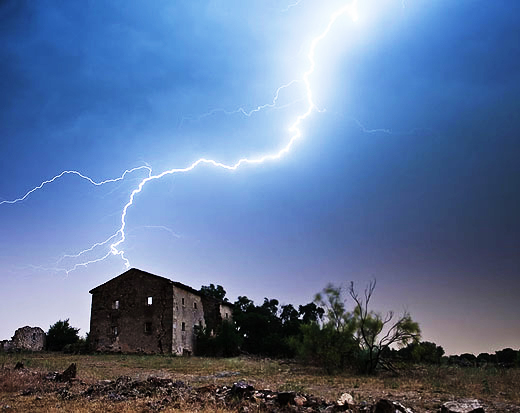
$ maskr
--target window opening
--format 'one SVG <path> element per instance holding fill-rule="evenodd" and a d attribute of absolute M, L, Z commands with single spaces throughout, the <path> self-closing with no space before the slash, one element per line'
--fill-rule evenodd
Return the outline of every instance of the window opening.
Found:
<path fill-rule="evenodd" d="M 119 300 L 114 300 L 116 301 L 113 301 L 112 305 L 112 309 L 118 310 L 119 308 Z"/>
<path fill-rule="evenodd" d="M 151 333 L 152 331 L 152 323 L 150 322 L 145 322 L 145 326 L 144 329 L 145 333 Z"/>
<path fill-rule="evenodd" d="M 181 326 L 181 330 L 184 331 L 185 331 L 185 322 L 182 322 Z"/>
<path fill-rule="evenodd" d="M 182 298 L 182 306 L 185 306 L 185 300 L 186 299 Z"/>
<path fill-rule="evenodd" d="M 193 303 L 194 309 L 197 309 L 197 303 L 195 302 Z"/>
<path fill-rule="evenodd" d="M 147 297 L 147 305 L 150 306 L 151 306 L 153 302 L 153 298 L 154 297 L 151 296 Z"/>
<path fill-rule="evenodd" d="M 113 326 L 115 327 L 112 327 L 112 332 L 114 336 L 117 336 L 118 334 L 118 330 L 117 326 Z"/>

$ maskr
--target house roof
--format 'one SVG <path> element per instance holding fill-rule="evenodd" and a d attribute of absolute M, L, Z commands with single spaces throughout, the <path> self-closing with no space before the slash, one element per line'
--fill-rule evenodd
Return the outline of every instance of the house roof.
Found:
<path fill-rule="evenodd" d="M 114 280 L 118 278 L 127 276 L 133 273 L 139 273 L 147 276 L 154 277 L 189 292 L 199 296 L 203 295 L 201 292 L 191 287 L 181 283 L 177 281 L 173 281 L 167 278 L 150 273 L 136 268 L 132 268 L 118 276 L 113 278 L 98 286 L 90 290 L 89 293 L 93 294 L 99 289 L 105 286 L 110 283 Z M 232 303 L 222 302 L 224 304 L 232 306 Z"/>
<path fill-rule="evenodd" d="M 136 268 L 132 268 L 121 274 L 90 290 L 89 293 L 93 294 L 99 289 L 105 286 L 110 283 L 117 278 L 124 277 L 128 276 L 133 273 L 139 273 L 139 274 L 155 278 L 176 286 L 183 289 L 195 294 L 200 295 L 200 292 L 196 290 L 191 287 L 176 281 L 173 281 L 165 277 L 159 276 Z"/>

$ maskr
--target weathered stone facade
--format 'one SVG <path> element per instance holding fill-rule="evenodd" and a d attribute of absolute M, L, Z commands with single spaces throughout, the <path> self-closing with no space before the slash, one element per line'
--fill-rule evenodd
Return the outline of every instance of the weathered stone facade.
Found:
<path fill-rule="evenodd" d="M 177 282 L 136 269 L 130 269 L 119 276 L 91 290 L 92 300 L 90 335 L 94 348 L 99 351 L 190 354 L 195 350 L 195 326 L 215 328 L 224 318 L 229 319 L 232 309 L 229 304 L 221 304 L 212 298 L 201 295 L 197 290 Z"/>
<path fill-rule="evenodd" d="M 42 351 L 45 347 L 45 332 L 39 327 L 34 327 L 26 326 L 16 330 L 14 335 L 11 340 L 4 340 L 0 342 L 0 351 Z"/>

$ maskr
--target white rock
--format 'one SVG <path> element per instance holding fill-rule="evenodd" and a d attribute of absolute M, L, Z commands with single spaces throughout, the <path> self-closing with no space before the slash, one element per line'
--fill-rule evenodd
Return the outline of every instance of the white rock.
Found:
<path fill-rule="evenodd" d="M 348 393 L 343 393 L 337 401 L 337 405 L 343 406 L 346 405 L 354 405 L 354 400 L 352 395 Z"/>

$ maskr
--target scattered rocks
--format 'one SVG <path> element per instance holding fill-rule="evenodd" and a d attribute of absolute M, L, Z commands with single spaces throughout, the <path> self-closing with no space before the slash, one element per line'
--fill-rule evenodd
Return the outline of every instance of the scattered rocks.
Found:
<path fill-rule="evenodd" d="M 59 372 L 55 372 L 50 372 L 46 374 L 44 378 L 49 381 L 57 381 L 57 378 L 59 374 Z"/>
<path fill-rule="evenodd" d="M 75 363 L 73 363 L 61 373 L 57 372 L 49 372 L 43 377 L 49 381 L 53 381 L 65 383 L 66 382 L 77 381 L 76 376 L 77 372 L 77 368 Z"/>
<path fill-rule="evenodd" d="M 295 402 L 296 406 L 304 406 L 307 401 L 307 398 L 304 396 L 300 395 L 296 395 L 294 399 L 294 404 Z"/>
<path fill-rule="evenodd" d="M 385 399 L 380 399 L 376 404 L 373 409 L 373 413 L 413 413 L 412 409 L 407 408 L 398 402 L 392 401 Z"/>
<path fill-rule="evenodd" d="M 444 403 L 441 408 L 441 413 L 483 413 L 485 412 L 479 401 L 475 399 L 464 399 L 457 401 L 452 401 Z"/>
<path fill-rule="evenodd" d="M 277 401 L 280 405 L 284 406 L 290 404 L 296 404 L 295 401 L 296 393 L 294 392 L 279 392 L 277 395 Z"/>
<path fill-rule="evenodd" d="M 58 381 L 62 382 L 66 382 L 70 381 L 75 378 L 76 378 L 77 368 L 75 363 L 73 363 L 62 373 L 57 375 L 55 379 Z"/>
<path fill-rule="evenodd" d="M 223 378 L 235 376 L 240 375 L 240 372 L 230 371 L 223 371 L 223 372 L 216 373 L 214 377 L 217 378 Z"/>
<path fill-rule="evenodd" d="M 175 408 L 188 405 L 199 406 L 216 407 L 245 412 L 249 411 L 290 412 L 325 412 L 414 413 L 399 403 L 387 400 L 380 400 L 376 405 L 363 403 L 356 405 L 353 396 L 347 393 L 342 394 L 337 402 L 331 402 L 311 395 L 288 391 L 277 392 L 267 389 L 255 389 L 253 385 L 243 380 L 237 382 L 230 386 L 207 385 L 197 388 L 193 388 L 181 381 L 175 381 L 165 378 L 149 377 L 145 380 L 136 380 L 123 376 L 115 380 L 103 380 L 86 388 L 81 386 L 75 387 L 70 383 L 56 390 L 57 394 L 64 399 L 70 399 L 82 397 L 92 400 L 97 399 L 104 399 L 116 402 L 129 400 L 144 399 L 149 399 L 147 406 L 152 410 L 161 410 L 165 408 Z"/>
<path fill-rule="evenodd" d="M 344 393 L 335 401 L 328 401 L 318 397 L 293 391 L 275 391 L 268 389 L 257 389 L 250 383 L 244 380 L 240 380 L 229 386 L 214 383 L 195 388 L 182 381 L 175 381 L 169 378 L 150 376 L 143 380 L 122 376 L 115 380 L 100 380 L 94 384 L 88 385 L 76 379 L 77 367 L 73 362 L 63 373 L 51 372 L 45 376 L 34 371 L 40 381 L 31 381 L 31 387 L 21 390 L 20 395 L 37 397 L 43 393 L 54 393 L 63 400 L 81 399 L 88 400 L 103 400 L 116 402 L 139 400 L 153 411 L 168 409 L 204 408 L 217 410 L 221 409 L 246 412 L 300 412 L 333 413 L 338 412 L 363 413 L 413 413 L 412 409 L 395 400 L 394 397 L 422 411 L 435 411 L 441 413 L 485 413 L 484 408 L 478 400 L 466 399 L 446 402 L 439 399 L 434 403 L 417 405 L 413 403 L 413 399 L 402 395 L 388 396 L 382 399 L 371 397 L 360 400 L 358 394 L 355 400 L 352 394 Z M 504 405 L 499 408 L 494 404 L 486 404 L 488 412 L 509 411 L 520 412 L 516 406 Z M 17 374 L 12 369 L 10 374 L 15 374 L 21 377 L 30 377 L 31 371 L 24 368 L 22 363 L 17 363 Z M 47 384 L 41 380 L 44 376 L 47 380 Z"/>

